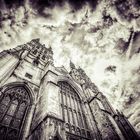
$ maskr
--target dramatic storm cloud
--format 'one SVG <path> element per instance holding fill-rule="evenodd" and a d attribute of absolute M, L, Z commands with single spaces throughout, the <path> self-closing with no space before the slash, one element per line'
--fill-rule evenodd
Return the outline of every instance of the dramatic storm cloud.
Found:
<path fill-rule="evenodd" d="M 58 3 L 58 0 L 38 0 L 24 1 L 17 0 L 13 2 L 12 0 L 0 0 L 1 4 L 0 6 L 1 10 L 0 15 L 0 51 L 7 49 L 12 48 L 30 41 L 31 39 L 38 38 L 47 46 L 52 46 L 54 53 L 54 57 L 55 65 L 58 66 L 64 65 L 69 70 L 69 61 L 72 60 L 78 68 L 78 66 L 83 68 L 92 80 L 106 96 L 115 108 L 117 108 L 125 114 L 129 119 L 131 123 L 135 126 L 136 130 L 140 133 L 140 93 L 139 89 L 140 81 L 140 45 L 140 34 L 139 30 L 140 26 L 140 3 L 136 0 L 112 0 L 111 2 L 108 0 L 95 0 L 97 1 L 89 0 L 66 0 L 68 1 L 60 0 Z"/>

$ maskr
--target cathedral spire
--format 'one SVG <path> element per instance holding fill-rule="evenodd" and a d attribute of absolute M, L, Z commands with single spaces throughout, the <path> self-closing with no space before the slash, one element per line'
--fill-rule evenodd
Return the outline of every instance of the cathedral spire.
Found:
<path fill-rule="evenodd" d="M 33 39 L 30 41 L 37 43 L 39 43 L 40 39 L 38 38 L 34 39 Z"/>
<path fill-rule="evenodd" d="M 70 59 L 70 66 L 71 70 L 74 69 L 75 69 L 75 65 Z"/>
<path fill-rule="evenodd" d="M 53 47 L 49 46 L 48 50 L 50 54 L 53 54 L 52 48 Z"/>

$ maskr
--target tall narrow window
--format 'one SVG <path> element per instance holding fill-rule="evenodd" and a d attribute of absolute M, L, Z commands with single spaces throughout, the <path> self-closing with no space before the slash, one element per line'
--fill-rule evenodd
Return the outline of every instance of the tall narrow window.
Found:
<path fill-rule="evenodd" d="M 30 103 L 29 97 L 27 91 L 22 87 L 13 87 L 5 90 L 0 96 L 0 139 L 3 140 L 15 140 L 19 138 L 20 136 L 20 130 L 21 130 L 23 125 L 23 121 L 26 115 L 26 112 Z"/>
<path fill-rule="evenodd" d="M 91 139 L 91 136 L 90 138 L 88 137 L 90 132 L 88 129 L 85 115 L 83 111 L 82 104 L 82 102 L 79 97 L 75 90 L 66 82 L 59 82 L 58 84 L 60 88 L 60 94 L 62 111 L 64 115 L 63 117 L 66 125 L 66 130 L 69 136 L 69 139 L 72 140 L 73 135 L 77 135 L 78 138 L 74 140 L 76 140 L 83 139 L 81 140 Z M 88 134 L 84 133 L 87 132 L 88 132 Z"/>

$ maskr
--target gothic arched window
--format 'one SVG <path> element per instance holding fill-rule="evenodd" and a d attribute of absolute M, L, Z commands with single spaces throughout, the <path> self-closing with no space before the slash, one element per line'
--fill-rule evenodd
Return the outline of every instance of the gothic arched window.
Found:
<path fill-rule="evenodd" d="M 35 49 L 33 52 L 34 56 L 35 55 L 37 54 L 37 50 Z"/>
<path fill-rule="evenodd" d="M 3 140 L 14 140 L 19 139 L 22 127 L 23 127 L 23 123 L 25 119 L 29 104 L 30 104 L 30 100 L 27 92 L 25 88 L 20 86 L 18 87 L 14 86 L 16 87 L 7 88 L 4 92 L 1 93 L 0 98 L 0 139 Z"/>
<path fill-rule="evenodd" d="M 90 130 L 89 132 L 86 119 L 82 106 L 82 102 L 79 97 L 75 90 L 73 89 L 71 85 L 70 85 L 66 82 L 62 81 L 64 82 L 58 82 L 58 84 L 60 88 L 60 97 L 61 107 L 63 119 L 65 122 L 65 127 L 67 132 L 69 136 L 68 140 L 69 140 L 73 139 L 73 135 L 77 135 L 77 138 L 75 140 L 83 139 L 81 140 L 91 139 Z"/>

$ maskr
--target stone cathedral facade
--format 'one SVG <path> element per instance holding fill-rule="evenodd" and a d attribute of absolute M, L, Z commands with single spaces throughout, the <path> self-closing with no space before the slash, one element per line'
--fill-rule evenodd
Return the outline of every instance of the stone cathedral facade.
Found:
<path fill-rule="evenodd" d="M 81 68 L 76 68 L 74 64 L 70 61 L 70 73 L 63 67 L 55 67 L 53 63 L 53 53 L 51 47 L 48 48 L 41 44 L 37 38 L 23 45 L 18 46 L 14 49 L 6 50 L 0 53 L 0 140 L 138 140 L 139 138 L 136 132 L 123 113 L 114 110 L 104 95 L 98 89 L 95 85 Z"/>

